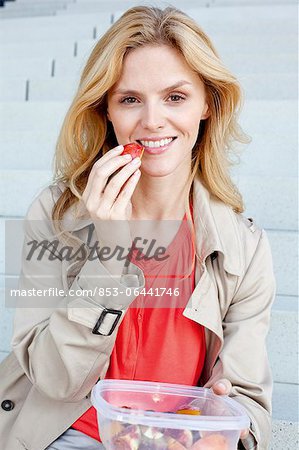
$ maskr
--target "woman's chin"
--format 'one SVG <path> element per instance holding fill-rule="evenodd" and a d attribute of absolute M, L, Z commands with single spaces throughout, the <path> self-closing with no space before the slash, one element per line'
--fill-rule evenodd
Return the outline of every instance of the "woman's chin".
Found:
<path fill-rule="evenodd" d="M 157 178 L 162 178 L 171 175 L 171 171 L 167 170 L 158 169 L 156 170 L 145 170 L 141 169 L 141 174 L 146 177 Z"/>

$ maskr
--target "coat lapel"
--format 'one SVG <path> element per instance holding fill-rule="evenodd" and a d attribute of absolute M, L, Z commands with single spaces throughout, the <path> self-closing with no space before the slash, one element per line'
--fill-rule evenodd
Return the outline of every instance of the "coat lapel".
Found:
<path fill-rule="evenodd" d="M 223 259 L 223 267 L 225 271 L 233 275 L 239 276 L 242 272 L 241 255 L 241 248 L 235 215 L 231 208 L 215 198 L 213 198 L 197 177 L 193 185 L 193 216 L 195 231 L 195 244 L 197 257 L 195 277 L 195 288 L 191 297 L 183 313 L 184 316 L 204 326 L 206 330 L 206 339 L 207 353 L 203 375 L 203 380 L 207 380 L 218 356 L 223 344 L 222 316 L 217 287 L 213 280 L 212 273 L 213 268 L 211 262 L 207 263 L 207 258 L 215 252 L 222 253 Z"/>

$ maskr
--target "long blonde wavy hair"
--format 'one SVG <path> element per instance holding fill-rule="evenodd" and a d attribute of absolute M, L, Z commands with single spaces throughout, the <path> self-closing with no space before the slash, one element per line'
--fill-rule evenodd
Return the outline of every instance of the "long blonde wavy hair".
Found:
<path fill-rule="evenodd" d="M 210 115 L 201 124 L 197 141 L 192 154 L 192 169 L 188 191 L 190 195 L 193 178 L 199 173 L 202 182 L 211 194 L 227 204 L 238 213 L 244 212 L 244 208 L 241 195 L 231 179 L 229 169 L 233 163 L 232 156 L 237 153 L 233 145 L 237 142 L 246 143 L 250 141 L 237 122 L 242 103 L 242 92 L 237 80 L 223 64 L 209 38 L 192 18 L 172 6 L 162 10 L 156 7 L 138 6 L 130 9 L 122 15 L 100 39 L 94 47 L 82 73 L 77 92 L 66 115 L 58 138 L 54 162 L 54 183 L 61 181 L 67 186 L 54 206 L 52 212 L 52 220 L 59 223 L 67 209 L 80 200 L 93 165 L 97 159 L 110 149 L 118 145 L 111 123 L 107 120 L 107 93 L 120 78 L 125 56 L 130 50 L 147 45 L 168 45 L 178 50 L 192 69 L 197 72 L 204 83 Z"/>

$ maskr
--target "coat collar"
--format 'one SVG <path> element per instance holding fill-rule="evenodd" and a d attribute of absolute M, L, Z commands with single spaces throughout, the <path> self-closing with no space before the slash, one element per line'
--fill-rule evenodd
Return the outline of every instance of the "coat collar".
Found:
<path fill-rule="evenodd" d="M 194 179 L 193 188 L 193 216 L 196 235 L 196 250 L 202 264 L 209 255 L 215 252 L 221 252 L 223 256 L 225 270 L 234 275 L 240 276 L 242 272 L 241 261 L 241 245 L 236 214 L 231 208 L 210 194 L 203 184 L 198 176 Z M 67 210 L 63 219 L 63 228 L 69 231 L 78 231 L 93 224 L 82 201 L 80 201 Z"/>
<path fill-rule="evenodd" d="M 242 272 L 241 243 L 239 233 L 236 213 L 230 207 L 213 196 L 209 192 L 204 186 L 199 177 L 196 177 L 193 184 L 193 215 L 196 234 L 196 244 L 197 252 L 200 257 L 202 264 L 207 257 L 214 252 L 222 252 L 224 260 L 224 269 L 228 272 L 234 275 L 240 276 Z"/>

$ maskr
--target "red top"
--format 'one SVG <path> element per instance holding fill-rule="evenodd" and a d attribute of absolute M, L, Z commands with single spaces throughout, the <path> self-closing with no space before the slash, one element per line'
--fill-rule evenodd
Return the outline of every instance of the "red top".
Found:
<path fill-rule="evenodd" d="M 194 289 L 194 264 L 192 265 L 194 248 L 189 227 L 185 216 L 175 237 L 167 248 L 166 255 L 170 255 L 165 261 L 149 260 L 136 260 L 138 250 L 133 250 L 132 261 L 142 269 L 146 280 L 145 284 L 144 295 L 140 294 L 129 307 L 119 328 L 114 348 L 111 355 L 109 367 L 105 378 L 116 379 L 138 380 L 175 383 L 193 386 L 197 385 L 204 364 L 206 348 L 205 343 L 204 327 L 181 315 Z M 95 439 L 100 440 L 95 409 L 91 407 L 73 424 L 74 428 L 90 436 Z"/>

